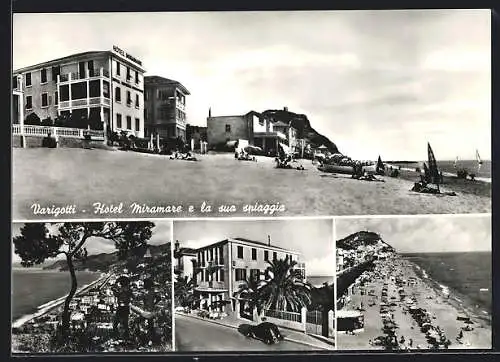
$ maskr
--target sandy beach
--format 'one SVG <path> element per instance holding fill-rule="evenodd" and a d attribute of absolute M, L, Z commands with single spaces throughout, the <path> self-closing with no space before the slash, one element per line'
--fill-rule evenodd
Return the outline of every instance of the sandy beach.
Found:
<path fill-rule="evenodd" d="M 365 281 L 361 282 L 363 276 L 358 279 L 354 286 L 353 293 L 349 300 L 342 310 L 350 310 L 361 309 L 364 316 L 364 330 L 353 334 L 338 333 L 338 348 L 348 350 L 362 350 L 383 349 L 383 346 L 375 346 L 370 343 L 378 337 L 384 335 L 381 311 L 381 304 L 385 294 L 388 314 L 397 327 L 395 333 L 399 342 L 403 336 L 403 343 L 398 344 L 401 349 L 425 349 L 432 348 L 426 335 L 421 329 L 410 312 L 410 306 L 425 309 L 429 314 L 430 323 L 434 328 L 438 327 L 450 343 L 448 349 L 491 349 L 491 329 L 490 322 L 476 311 L 466 307 L 459 299 L 437 287 L 425 277 L 419 276 L 418 268 L 412 263 L 397 256 L 389 260 L 378 263 L 373 271 L 365 272 Z M 467 324 L 456 316 L 465 316 L 470 318 L 471 323 Z M 402 285 L 396 283 L 397 277 L 406 282 Z M 468 325 L 473 330 L 464 330 Z M 459 333 L 463 334 L 462 338 L 457 338 Z M 408 303 L 412 298 L 414 303 Z"/>
<path fill-rule="evenodd" d="M 103 216 L 124 217 L 258 216 L 270 216 L 365 215 L 476 213 L 491 212 L 491 197 L 453 189 L 451 185 L 443 185 L 442 191 L 456 191 L 459 196 L 445 196 L 414 193 L 410 191 L 415 179 L 380 177 L 385 182 L 373 182 L 354 180 L 348 175 L 322 173 L 310 160 L 301 160 L 296 164 L 305 166 L 304 172 L 294 169 L 276 169 L 273 158 L 257 157 L 257 162 L 235 160 L 233 154 L 219 154 L 197 155 L 199 162 L 171 160 L 166 156 L 117 151 L 73 149 L 13 149 L 13 219 L 47 219 L 46 215 L 33 213 L 31 207 L 35 202 L 46 207 L 76 205 L 76 211 L 72 218 L 103 217 L 93 213 L 93 203 L 98 202 L 116 205 L 123 202 L 123 213 Z M 182 205 L 184 210 L 179 213 L 156 213 L 134 214 L 130 206 L 133 202 L 150 206 Z M 244 205 L 284 205 L 284 210 L 279 212 L 243 211 Z M 235 205 L 236 211 L 230 213 L 219 211 L 219 205 Z M 211 213 L 202 213 L 200 207 L 203 201 L 212 206 Z M 195 206 L 192 213 L 187 212 L 189 204 Z"/>

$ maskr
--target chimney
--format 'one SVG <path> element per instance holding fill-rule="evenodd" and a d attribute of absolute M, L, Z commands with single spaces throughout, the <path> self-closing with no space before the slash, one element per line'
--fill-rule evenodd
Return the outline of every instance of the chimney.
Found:
<path fill-rule="evenodd" d="M 268 246 L 271 246 L 271 239 L 269 234 L 268 237 Z"/>
<path fill-rule="evenodd" d="M 211 118 L 211 107 L 209 107 L 208 118 Z"/>
<path fill-rule="evenodd" d="M 285 106 L 284 109 L 285 112 L 288 112 L 288 107 Z"/>
<path fill-rule="evenodd" d="M 175 251 L 179 251 L 180 245 L 179 241 L 177 240 L 176 239 L 175 246 Z"/>

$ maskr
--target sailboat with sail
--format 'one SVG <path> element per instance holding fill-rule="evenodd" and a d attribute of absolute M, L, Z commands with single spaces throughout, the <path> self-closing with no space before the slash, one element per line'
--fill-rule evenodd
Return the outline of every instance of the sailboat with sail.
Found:
<path fill-rule="evenodd" d="M 427 146 L 428 154 L 428 160 L 426 164 L 424 161 L 424 175 L 421 175 L 421 180 L 415 183 L 411 191 L 420 192 L 418 193 L 437 194 L 455 196 L 457 195 L 453 192 L 448 192 L 442 193 L 440 189 L 441 178 L 441 174 L 438 168 L 436 159 L 433 151 L 429 142 Z"/>
<path fill-rule="evenodd" d="M 483 162 L 482 161 L 479 154 L 478 150 L 476 148 L 476 158 L 479 165 L 482 165 Z"/>
<path fill-rule="evenodd" d="M 436 185 L 437 186 L 438 194 L 440 191 L 439 185 L 440 181 L 440 174 L 437 166 L 437 162 L 432 149 L 430 145 L 430 143 L 428 143 L 428 154 L 429 172 L 429 176 L 431 183 Z"/>
<path fill-rule="evenodd" d="M 385 173 L 385 167 L 382 160 L 380 154 L 377 161 L 375 173 L 378 175 L 384 175 Z"/>

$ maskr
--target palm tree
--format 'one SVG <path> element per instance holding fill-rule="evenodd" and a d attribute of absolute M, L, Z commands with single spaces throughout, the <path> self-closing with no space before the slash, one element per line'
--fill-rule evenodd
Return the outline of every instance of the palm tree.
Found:
<path fill-rule="evenodd" d="M 259 315 L 262 310 L 263 306 L 261 292 L 260 288 L 261 286 L 260 280 L 258 275 L 251 275 L 240 287 L 240 289 L 234 293 L 235 297 L 245 301 L 248 305 L 251 310 L 256 308 Z"/>
<path fill-rule="evenodd" d="M 265 308 L 269 309 L 296 312 L 300 312 L 301 308 L 310 305 L 311 301 L 311 294 L 309 286 L 304 282 L 300 271 L 293 268 L 298 263 L 286 257 L 285 259 L 267 261 L 270 264 L 266 271 L 267 277 L 259 291 Z"/>
<path fill-rule="evenodd" d="M 190 307 L 194 304 L 195 300 L 194 291 L 195 285 L 193 280 L 186 276 L 185 277 L 179 276 L 175 282 L 175 286 L 174 291 L 175 298 L 178 304 L 183 307 Z"/>

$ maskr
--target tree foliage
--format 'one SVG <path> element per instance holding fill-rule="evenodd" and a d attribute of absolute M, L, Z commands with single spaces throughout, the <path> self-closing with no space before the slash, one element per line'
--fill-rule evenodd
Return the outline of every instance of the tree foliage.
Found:
<path fill-rule="evenodd" d="M 71 288 L 65 300 L 60 334 L 62 341 L 69 337 L 70 316 L 69 305 L 77 290 L 78 283 L 74 265 L 75 260 L 85 260 L 88 254 L 85 244 L 90 238 L 95 237 L 113 241 L 120 259 L 125 259 L 129 257 L 144 255 L 147 249 L 147 242 L 151 237 L 154 223 L 148 222 L 67 222 L 54 225 L 58 227 L 58 233 L 50 233 L 45 223 L 30 223 L 23 226 L 20 231 L 20 235 L 13 238 L 15 253 L 20 256 L 22 265 L 28 267 L 42 263 L 46 260 L 62 254 L 65 256 L 71 278 Z"/>

